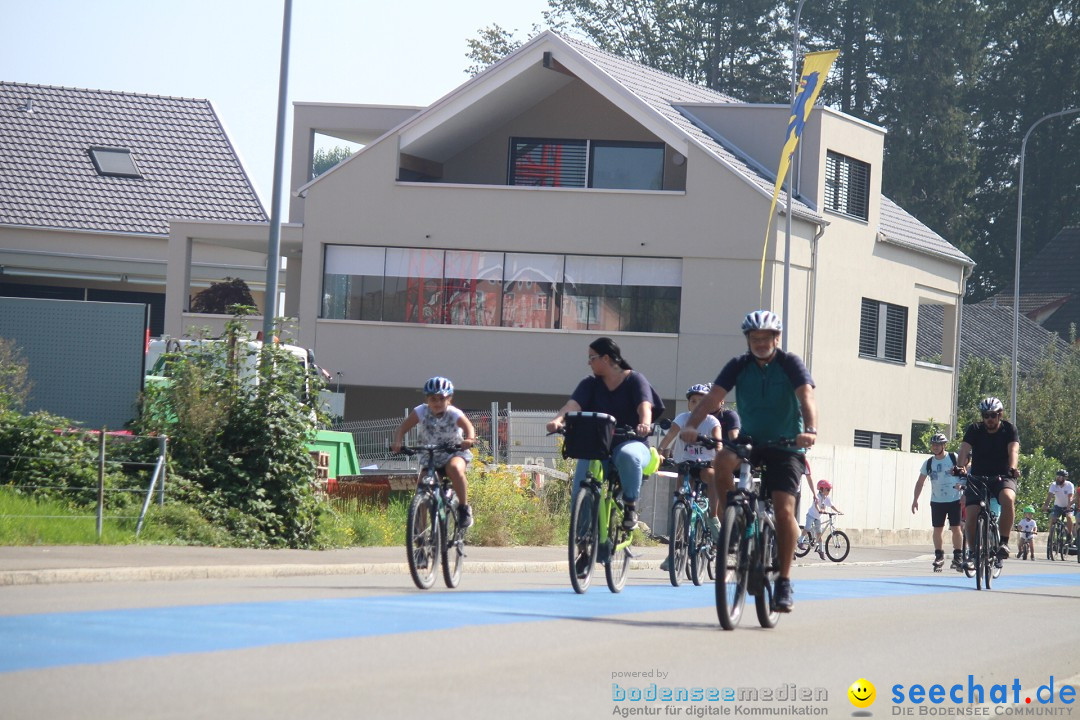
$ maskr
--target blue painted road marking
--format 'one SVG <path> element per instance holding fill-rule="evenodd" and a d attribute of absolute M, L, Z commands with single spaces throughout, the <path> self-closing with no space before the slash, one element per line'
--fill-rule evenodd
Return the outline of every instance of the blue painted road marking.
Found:
<path fill-rule="evenodd" d="M 167 607 L 86 612 L 0 616 L 0 673 L 81 664 L 94 664 L 178 654 L 232 650 L 264 646 L 440 630 L 471 626 L 603 617 L 649 612 L 714 607 L 714 587 L 632 586 L 616 597 L 601 587 L 581 597 L 568 589 L 533 591 L 445 592 L 341 599 Z M 795 581 L 799 601 L 904 596 L 973 591 L 973 581 L 959 576 L 948 580 L 905 577 L 850 580 Z M 994 589 L 1007 591 L 1080 585 L 1080 573 L 1004 576 L 994 581 Z"/>

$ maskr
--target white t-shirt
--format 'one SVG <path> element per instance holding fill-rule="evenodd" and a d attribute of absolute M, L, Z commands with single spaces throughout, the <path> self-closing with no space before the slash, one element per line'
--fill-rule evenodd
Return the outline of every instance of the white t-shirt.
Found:
<path fill-rule="evenodd" d="M 955 465 L 950 454 L 945 452 L 944 458 L 939 459 L 935 456 L 930 456 L 927 462 L 923 463 L 922 472 L 930 478 L 931 484 L 931 496 L 930 501 L 934 503 L 951 503 L 960 499 L 963 491 L 956 489 L 958 478 L 952 475 L 952 470 Z"/>
<path fill-rule="evenodd" d="M 1069 496 L 1075 492 L 1075 487 L 1071 481 L 1067 480 L 1059 486 L 1056 481 L 1050 483 L 1049 492 L 1054 495 L 1054 503 L 1056 507 L 1069 507 Z"/>
<path fill-rule="evenodd" d="M 449 405 L 441 416 L 433 415 L 426 404 L 415 406 L 414 411 L 419 419 L 419 439 L 422 444 L 458 444 L 464 439 L 463 429 L 457 424 L 460 419 L 464 417 L 464 413 L 455 406 Z M 451 453 L 440 450 L 435 452 L 434 457 L 435 466 L 440 468 L 446 465 L 450 457 L 457 455 L 464 457 L 468 462 L 473 457 L 470 451 Z"/>
<path fill-rule="evenodd" d="M 678 463 L 695 460 L 712 460 L 715 455 L 715 450 L 706 448 L 695 444 L 689 444 L 677 437 L 673 445 L 674 451 L 672 456 L 674 461 Z M 720 426 L 720 422 L 714 415 L 707 415 L 697 428 L 699 434 L 712 437 L 713 429 Z M 685 429 L 691 415 L 691 412 L 684 412 L 675 417 L 672 422 L 680 428 Z"/>
<path fill-rule="evenodd" d="M 815 499 L 815 502 L 810 504 L 807 514 L 808 521 L 816 520 L 821 516 L 816 506 L 819 504 L 823 506 L 826 511 L 832 508 L 832 504 L 831 497 L 823 495 L 821 492 L 818 492 Z"/>
<path fill-rule="evenodd" d="M 1033 537 L 1033 533 L 1037 531 L 1037 525 L 1035 519 L 1025 519 L 1020 520 L 1019 529 L 1025 539 L 1030 539 Z"/>

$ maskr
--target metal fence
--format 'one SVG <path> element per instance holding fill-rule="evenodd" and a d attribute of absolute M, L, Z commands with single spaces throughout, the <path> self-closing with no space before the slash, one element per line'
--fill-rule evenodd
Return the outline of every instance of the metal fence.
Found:
<path fill-rule="evenodd" d="M 96 487 L 36 483 L 28 484 L 13 480 L 22 466 L 68 464 L 74 460 L 69 457 L 42 455 L 0 455 L 0 490 L 36 497 L 49 496 L 61 498 L 77 507 L 95 507 L 95 514 L 32 515 L 2 514 L 0 518 L 96 519 L 97 538 L 102 539 L 104 520 L 136 520 L 135 538 L 141 533 L 149 506 L 156 492 L 160 504 L 164 504 L 166 472 L 167 437 L 161 436 L 137 436 L 122 432 L 79 430 L 64 433 L 80 436 L 84 442 L 96 445 L 96 459 L 92 461 L 97 472 Z M 120 493 L 145 494 L 139 515 L 105 515 L 107 495 Z M 125 479 L 125 487 L 106 486 L 106 470 L 110 471 L 123 470 Z M 148 446 L 141 459 L 131 460 L 132 455 L 139 455 L 138 450 L 129 446 L 140 441 Z M 80 496 L 87 497 L 88 493 L 96 493 L 96 503 L 79 503 Z M 110 458 L 110 443 L 114 454 Z M 126 446 L 122 452 L 120 445 Z"/>
<path fill-rule="evenodd" d="M 494 402 L 489 410 L 466 410 L 465 414 L 473 424 L 477 434 L 476 454 L 481 457 L 491 457 L 494 462 L 513 465 L 536 465 L 554 468 L 556 460 L 560 457 L 556 436 L 547 436 L 546 424 L 555 414 L 555 410 L 515 410 L 509 404 L 501 408 Z M 343 423 L 335 426 L 333 430 L 352 433 L 361 466 L 376 466 L 381 470 L 403 470 L 416 468 L 418 459 L 392 455 L 388 447 L 396 430 L 410 410 L 406 410 L 401 418 L 387 418 Z M 405 444 L 417 443 L 417 428 L 406 434 Z"/>

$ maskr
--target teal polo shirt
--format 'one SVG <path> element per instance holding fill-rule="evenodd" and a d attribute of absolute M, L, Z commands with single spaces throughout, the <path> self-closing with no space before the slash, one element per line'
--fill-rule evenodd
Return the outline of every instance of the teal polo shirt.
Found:
<path fill-rule="evenodd" d="M 803 429 L 801 406 L 795 392 L 796 388 L 806 385 L 815 385 L 801 358 L 778 349 L 771 361 L 763 366 L 759 365 L 751 353 L 734 358 L 722 369 L 714 383 L 728 391 L 735 390 L 738 412 L 742 422 L 741 432 L 759 442 L 773 442 L 798 435 Z"/>

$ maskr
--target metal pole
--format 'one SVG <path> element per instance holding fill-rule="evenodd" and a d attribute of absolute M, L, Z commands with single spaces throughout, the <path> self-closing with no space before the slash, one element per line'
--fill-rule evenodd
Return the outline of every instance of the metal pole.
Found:
<path fill-rule="evenodd" d="M 1021 241 L 1023 189 L 1026 146 L 1029 138 L 1033 130 L 1041 123 L 1052 118 L 1080 112 L 1080 107 L 1076 107 L 1043 116 L 1030 126 L 1023 138 L 1020 156 L 1016 239 L 1015 244 L 1014 291 L 1013 297 L 1014 309 L 1012 347 L 1012 359 L 1011 397 L 1010 416 L 1011 422 L 1015 425 L 1016 421 L 1018 400 L 1018 347 L 1019 317 L 1020 313 L 1019 304 Z"/>
<path fill-rule="evenodd" d="M 790 277 L 791 219 L 791 212 L 793 181 L 793 170 L 791 160 L 789 157 L 787 179 L 784 266 L 783 280 L 782 321 L 788 323 L 788 331 L 781 335 L 782 349 L 786 352 L 788 348 L 788 339 L 792 327 L 789 313 Z M 805 0 L 799 0 L 795 16 L 792 49 L 792 64 L 790 102 L 793 108 L 796 95 L 798 78 L 797 69 L 799 51 L 799 24 L 802 10 Z"/>
<path fill-rule="evenodd" d="M 291 18 L 292 0 L 284 0 L 284 13 L 281 51 L 275 156 L 267 261 L 266 285 L 264 303 L 263 336 L 265 342 L 271 342 L 274 335 L 274 321 L 277 314 L 278 276 L 280 265 L 280 240 L 281 204 L 287 100 L 288 70 Z"/>
<path fill-rule="evenodd" d="M 103 533 L 104 490 L 105 466 L 105 444 L 106 430 L 104 427 L 100 430 L 99 439 L 98 470 L 98 492 L 96 518 L 96 528 L 97 538 L 100 543 Z"/>

